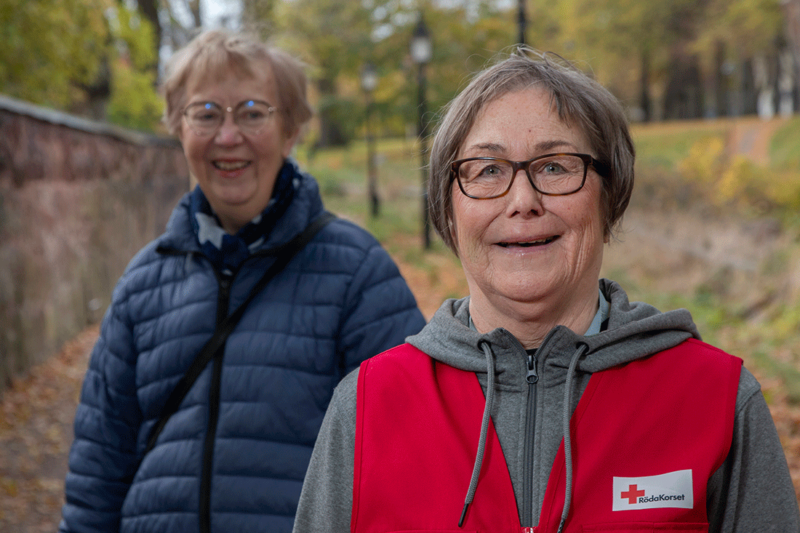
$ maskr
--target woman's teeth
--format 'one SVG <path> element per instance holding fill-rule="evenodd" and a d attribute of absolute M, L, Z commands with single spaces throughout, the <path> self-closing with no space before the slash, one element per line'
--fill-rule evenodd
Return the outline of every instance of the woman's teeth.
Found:
<path fill-rule="evenodd" d="M 548 244 L 554 241 L 558 236 L 553 236 L 547 238 L 534 241 L 526 242 L 502 243 L 498 243 L 504 247 L 513 247 L 517 246 L 522 247 L 528 247 L 541 245 Z"/>
<path fill-rule="evenodd" d="M 246 167 L 251 163 L 247 161 L 233 162 L 214 161 L 212 164 L 219 170 L 228 171 L 238 170 Z"/>

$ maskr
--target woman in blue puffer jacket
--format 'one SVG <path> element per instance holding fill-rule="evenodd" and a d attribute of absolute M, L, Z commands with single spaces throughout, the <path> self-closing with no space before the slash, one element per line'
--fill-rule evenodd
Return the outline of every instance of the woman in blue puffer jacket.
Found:
<path fill-rule="evenodd" d="M 422 328 L 424 321 L 413 296 L 391 258 L 374 238 L 352 223 L 337 219 L 323 226 L 260 291 L 256 286 L 262 275 L 286 253 L 286 245 L 325 214 L 315 179 L 300 171 L 289 155 L 302 125 L 311 117 L 301 65 L 287 54 L 244 36 L 214 30 L 200 35 L 170 59 L 164 86 L 167 125 L 181 140 L 192 176 L 199 185 L 184 197 L 173 213 L 165 233 L 138 253 L 118 283 L 91 358 L 75 420 L 75 439 L 70 454 L 61 532 L 184 533 L 291 532 L 304 475 L 327 406 L 338 381 L 367 358 L 396 345 Z M 210 338 L 231 323 L 230 316 L 252 295 L 228 337 L 190 380 L 187 373 Z M 173 390 L 185 385 L 186 394 L 175 399 Z"/>

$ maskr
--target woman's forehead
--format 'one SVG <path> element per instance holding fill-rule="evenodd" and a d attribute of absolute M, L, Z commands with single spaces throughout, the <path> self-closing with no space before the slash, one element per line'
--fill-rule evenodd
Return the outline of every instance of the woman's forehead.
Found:
<path fill-rule="evenodd" d="M 228 82 L 232 79 L 242 82 L 248 82 L 252 81 L 263 87 L 265 92 L 272 93 L 275 89 L 271 66 L 265 61 L 257 66 L 252 63 L 246 64 L 241 64 L 237 62 L 222 62 L 214 64 L 209 64 L 204 68 L 198 68 L 187 77 L 186 86 L 187 96 Z"/>
<path fill-rule="evenodd" d="M 477 114 L 461 145 L 459 153 L 463 153 L 478 150 L 502 151 L 516 147 L 523 146 L 536 150 L 543 150 L 556 146 L 571 146 L 575 149 L 589 149 L 583 130 L 560 118 L 556 103 L 550 92 L 540 87 L 527 87 L 507 92 L 485 103 Z"/>

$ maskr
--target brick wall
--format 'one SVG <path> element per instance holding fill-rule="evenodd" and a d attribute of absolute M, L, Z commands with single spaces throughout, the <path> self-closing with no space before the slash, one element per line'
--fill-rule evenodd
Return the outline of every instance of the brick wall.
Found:
<path fill-rule="evenodd" d="M 0 392 L 9 384 L 12 378 L 57 352 L 61 344 L 92 323 L 100 320 L 108 305 L 113 287 L 129 260 L 142 246 L 162 232 L 173 207 L 189 187 L 188 170 L 178 141 L 151 136 L 82 119 L 0 96 Z"/>

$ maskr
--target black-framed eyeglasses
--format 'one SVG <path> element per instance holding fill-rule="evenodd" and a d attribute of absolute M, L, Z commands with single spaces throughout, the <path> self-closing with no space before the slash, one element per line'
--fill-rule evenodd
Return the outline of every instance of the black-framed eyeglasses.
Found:
<path fill-rule="evenodd" d="M 218 104 L 214 102 L 198 102 L 188 105 L 184 110 L 183 114 L 189 126 L 198 136 L 210 136 L 215 134 L 223 124 L 227 113 L 233 113 L 234 122 L 242 132 L 256 136 L 270 121 L 276 109 L 268 103 L 260 100 L 245 100 L 233 107 L 228 107 L 224 109 Z"/>
<path fill-rule="evenodd" d="M 490 157 L 480 157 L 463 159 L 454 161 L 451 166 L 451 179 L 457 180 L 462 193 L 473 199 L 491 199 L 503 196 L 508 193 L 518 172 L 524 170 L 533 188 L 541 194 L 555 196 L 574 194 L 583 187 L 590 166 L 602 176 L 607 175 L 607 166 L 587 154 L 575 153 L 556 153 L 544 155 L 522 162 Z"/>

